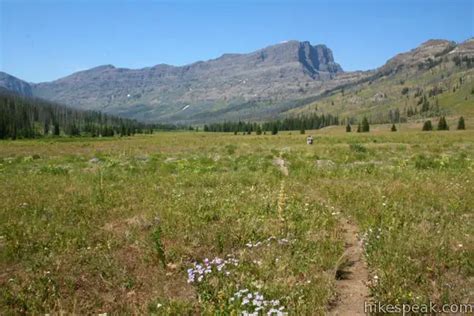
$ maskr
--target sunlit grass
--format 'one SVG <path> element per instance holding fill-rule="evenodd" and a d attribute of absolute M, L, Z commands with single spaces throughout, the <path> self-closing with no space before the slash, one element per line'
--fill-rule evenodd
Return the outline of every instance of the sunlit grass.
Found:
<path fill-rule="evenodd" d="M 344 133 L 344 127 L 335 127 L 312 133 L 316 145 L 306 146 L 305 135 L 287 132 L 272 136 L 190 133 L 168 133 L 119 139 L 84 139 L 32 140 L 0 143 L 0 308 L 1 314 L 63 312 L 88 313 L 227 314 L 254 310 L 258 305 L 245 304 L 236 293 L 246 289 L 263 304 L 278 300 L 279 311 L 303 314 L 324 313 L 334 294 L 334 270 L 344 249 L 339 217 L 352 217 L 362 231 L 371 278 L 371 292 L 375 299 L 385 302 L 460 302 L 465 300 L 473 286 L 473 186 L 474 135 L 472 131 L 420 132 L 404 128 L 394 134 L 376 125 L 370 134 Z M 215 265 L 198 281 L 189 282 L 189 271 L 207 260 L 239 262 L 219 268 Z M 282 157 L 288 164 L 289 174 L 286 178 L 273 163 L 274 157 Z"/>

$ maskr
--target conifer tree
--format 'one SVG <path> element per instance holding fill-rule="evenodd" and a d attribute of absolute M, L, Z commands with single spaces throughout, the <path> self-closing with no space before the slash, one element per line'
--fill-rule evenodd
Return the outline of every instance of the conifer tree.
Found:
<path fill-rule="evenodd" d="M 54 122 L 53 125 L 54 125 L 53 134 L 54 136 L 58 136 L 60 135 L 60 131 L 59 124 L 58 122 Z"/>
<path fill-rule="evenodd" d="M 440 118 L 438 124 L 438 130 L 449 130 L 449 126 L 447 124 L 446 120 L 444 116 L 443 116 L 441 117 Z"/>
<path fill-rule="evenodd" d="M 462 115 L 459 119 L 457 129 L 460 130 L 465 130 L 465 122 L 463 117 Z"/>
<path fill-rule="evenodd" d="M 348 123 L 346 126 L 346 132 L 351 132 L 351 125 Z"/>
<path fill-rule="evenodd" d="M 423 95 L 423 101 L 422 105 L 421 112 L 425 112 L 429 111 L 430 105 L 429 101 L 427 100 L 426 95 Z"/>
<path fill-rule="evenodd" d="M 274 135 L 278 134 L 278 128 L 277 124 L 273 124 L 272 129 L 272 135 Z"/>
<path fill-rule="evenodd" d="M 396 126 L 394 125 L 396 124 L 392 124 L 391 130 L 392 132 L 396 132 L 397 130 Z"/>
<path fill-rule="evenodd" d="M 44 124 L 43 133 L 43 135 L 48 135 L 49 133 L 49 122 L 47 119 Z"/>
<path fill-rule="evenodd" d="M 368 121 L 366 117 L 364 117 L 362 121 L 362 132 L 369 132 L 370 130 L 370 126 Z"/>
<path fill-rule="evenodd" d="M 432 131 L 433 127 L 432 126 L 431 120 L 427 120 L 429 121 L 425 121 L 423 126 L 422 131 Z"/>
<path fill-rule="evenodd" d="M 358 123 L 357 132 L 358 133 L 362 132 L 362 128 L 360 123 Z"/>

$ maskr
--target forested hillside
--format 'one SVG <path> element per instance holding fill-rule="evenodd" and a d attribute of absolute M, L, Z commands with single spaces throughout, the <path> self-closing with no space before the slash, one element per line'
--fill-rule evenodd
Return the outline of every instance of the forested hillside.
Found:
<path fill-rule="evenodd" d="M 449 116 L 456 117 L 462 115 L 466 117 L 474 117 L 474 40 L 471 39 L 459 44 L 442 40 L 430 40 L 413 50 L 396 56 L 388 61 L 385 65 L 378 69 L 375 75 L 364 81 L 344 86 L 329 92 L 326 96 L 300 107 L 291 109 L 282 115 L 292 116 L 310 113 L 328 113 L 337 114 L 342 122 L 349 121 L 360 121 L 363 117 L 367 117 L 371 123 L 391 123 L 420 120 L 441 116 Z"/>
<path fill-rule="evenodd" d="M 0 89 L 0 139 L 34 138 L 51 135 L 56 136 L 62 135 L 77 136 L 83 135 L 96 136 L 133 135 L 134 133 L 151 132 L 154 126 L 148 125 L 132 120 L 104 114 L 96 111 L 83 111 L 69 108 L 62 105 L 39 99 L 20 96 L 8 91 L 5 89 Z"/>

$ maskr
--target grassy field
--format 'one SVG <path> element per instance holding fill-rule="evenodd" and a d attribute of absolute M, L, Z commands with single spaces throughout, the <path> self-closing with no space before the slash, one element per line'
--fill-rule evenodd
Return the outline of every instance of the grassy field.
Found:
<path fill-rule="evenodd" d="M 345 133 L 343 127 L 333 127 L 310 133 L 316 138 L 313 146 L 305 145 L 305 136 L 295 132 L 260 136 L 182 132 L 109 139 L 50 139 L 0 142 L 0 314 L 85 313 L 180 315 L 192 314 L 215 315 L 235 315 L 262 307 L 261 312 L 276 311 L 305 315 L 324 314 L 332 304 L 337 304 L 336 277 L 345 247 L 339 220 L 348 218 L 358 226 L 370 275 L 368 283 L 373 300 L 389 303 L 456 303 L 472 301 L 474 294 L 474 210 L 474 131 L 420 132 L 418 128 L 402 128 L 400 132 L 388 132 L 388 126 L 375 126 L 369 134 Z M 275 164 L 275 158 L 283 159 L 290 173 L 286 177 Z"/>

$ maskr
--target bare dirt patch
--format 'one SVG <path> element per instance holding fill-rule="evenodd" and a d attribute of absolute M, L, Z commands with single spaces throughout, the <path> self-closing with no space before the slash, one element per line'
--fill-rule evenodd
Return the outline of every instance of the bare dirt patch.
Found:
<path fill-rule="evenodd" d="M 286 163 L 285 160 L 280 157 L 278 157 L 273 160 L 274 165 L 277 166 L 284 176 L 288 176 L 289 174 L 288 168 Z"/>
<path fill-rule="evenodd" d="M 329 312 L 330 315 L 365 315 L 364 310 L 364 302 L 368 300 L 369 296 L 369 291 L 367 285 L 369 275 L 367 267 L 363 254 L 363 248 L 361 242 L 358 238 L 358 230 L 357 226 L 347 219 L 341 219 L 341 226 L 343 230 L 346 249 L 338 264 L 335 274 L 336 281 L 335 285 L 337 293 L 337 299 Z"/>

